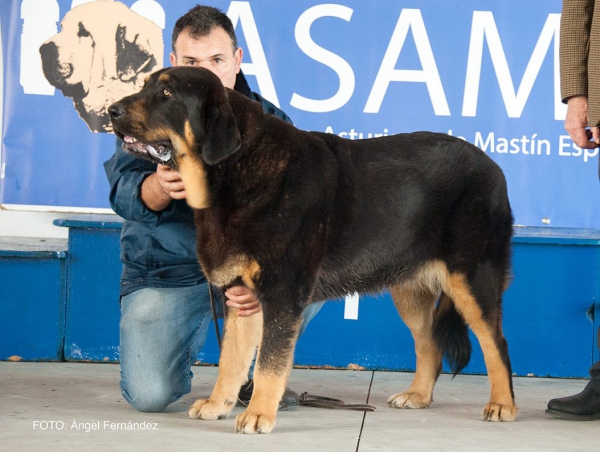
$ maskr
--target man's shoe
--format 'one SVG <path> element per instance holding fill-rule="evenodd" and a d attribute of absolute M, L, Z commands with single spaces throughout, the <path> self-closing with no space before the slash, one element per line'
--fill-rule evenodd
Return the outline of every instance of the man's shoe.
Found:
<path fill-rule="evenodd" d="M 286 387 L 285 391 L 279 404 L 278 410 L 281 411 L 292 410 L 299 406 L 299 395 L 292 390 Z M 251 398 L 253 390 L 253 381 L 251 378 L 240 390 L 238 397 L 238 403 L 244 406 L 247 406 Z"/>
<path fill-rule="evenodd" d="M 562 419 L 581 421 L 588 421 L 600 419 L 600 392 L 590 389 L 584 389 L 581 393 L 568 397 L 552 399 L 548 403 L 548 408 L 545 413 Z"/>

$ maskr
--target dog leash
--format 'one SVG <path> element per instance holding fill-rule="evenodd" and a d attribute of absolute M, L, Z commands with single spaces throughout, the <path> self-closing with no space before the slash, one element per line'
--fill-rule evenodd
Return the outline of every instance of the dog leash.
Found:
<path fill-rule="evenodd" d="M 311 395 L 306 392 L 300 393 L 299 401 L 299 405 L 303 406 L 319 408 L 364 411 L 375 411 L 377 407 L 367 404 L 345 404 L 345 402 L 339 399 L 315 395 Z M 218 323 L 218 318 L 216 304 L 213 293 L 212 284 L 208 283 L 208 287 L 213 321 L 219 349 L 220 351 L 222 347 L 222 343 L 220 329 Z M 238 398 L 238 402 L 244 406 L 249 405 L 245 402 Z"/>
<path fill-rule="evenodd" d="M 213 289 L 212 283 L 208 283 L 208 288 L 211 307 L 213 322 L 215 326 L 215 329 L 217 340 L 219 350 L 221 350 L 221 337 L 216 308 L 216 304 L 214 299 L 212 287 Z"/>
<path fill-rule="evenodd" d="M 348 410 L 363 411 L 367 411 L 371 412 L 376 410 L 376 407 L 368 404 L 346 404 L 342 400 L 323 396 L 311 395 L 304 391 L 300 396 L 300 406 L 305 406 L 319 408 Z"/>
<path fill-rule="evenodd" d="M 311 395 L 304 391 L 299 397 L 299 405 L 309 407 L 329 409 L 351 410 L 358 411 L 367 411 L 371 412 L 376 410 L 376 407 L 368 404 L 345 404 L 345 402 L 339 399 L 315 395 Z M 238 402 L 242 405 L 247 407 L 249 402 L 243 401 L 238 398 Z"/>

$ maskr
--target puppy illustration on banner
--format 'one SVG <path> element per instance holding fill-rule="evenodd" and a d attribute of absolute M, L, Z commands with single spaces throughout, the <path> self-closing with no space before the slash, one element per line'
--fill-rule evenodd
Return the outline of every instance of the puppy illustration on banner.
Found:
<path fill-rule="evenodd" d="M 61 91 L 65 96 L 73 99 L 74 107 L 92 132 L 113 132 L 107 109 L 114 101 L 140 90 L 147 75 L 163 66 L 164 45 L 161 26 L 133 11 L 121 2 L 109 0 L 96 0 L 78 4 L 66 13 L 60 25 L 62 29 L 39 48 L 44 74 L 49 83 Z"/>

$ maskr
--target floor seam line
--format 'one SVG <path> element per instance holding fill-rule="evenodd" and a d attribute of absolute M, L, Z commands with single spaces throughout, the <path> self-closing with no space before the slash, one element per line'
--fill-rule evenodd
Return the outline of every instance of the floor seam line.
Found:
<path fill-rule="evenodd" d="M 356 451 L 357 452 L 359 451 L 360 443 L 365 422 L 367 413 L 367 411 L 363 411 L 363 417 L 358 437 Z M 364 402 L 367 404 L 369 403 L 370 395 L 373 383 L 375 372 L 376 371 L 372 371 L 371 379 L 369 384 L 366 401 Z"/>

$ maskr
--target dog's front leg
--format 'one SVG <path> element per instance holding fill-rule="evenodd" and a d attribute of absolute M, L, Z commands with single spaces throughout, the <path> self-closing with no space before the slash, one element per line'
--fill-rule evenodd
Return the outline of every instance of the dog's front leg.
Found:
<path fill-rule="evenodd" d="M 236 417 L 235 426 L 237 432 L 248 433 L 270 433 L 274 426 L 279 403 L 283 395 L 292 365 L 295 346 L 302 318 L 301 310 L 297 308 L 274 306 L 263 303 L 264 321 L 262 338 L 257 358 L 257 363 L 254 373 L 254 387 L 253 394 L 247 409 Z"/>
<path fill-rule="evenodd" d="M 249 369 L 259 343 L 262 330 L 263 318 L 262 312 L 246 317 L 239 317 L 237 308 L 227 308 L 221 354 L 219 361 L 219 372 L 216 384 L 209 399 L 197 399 L 188 412 L 189 417 L 197 419 L 212 420 L 226 418 L 234 407 L 241 387 L 247 380 Z"/>

